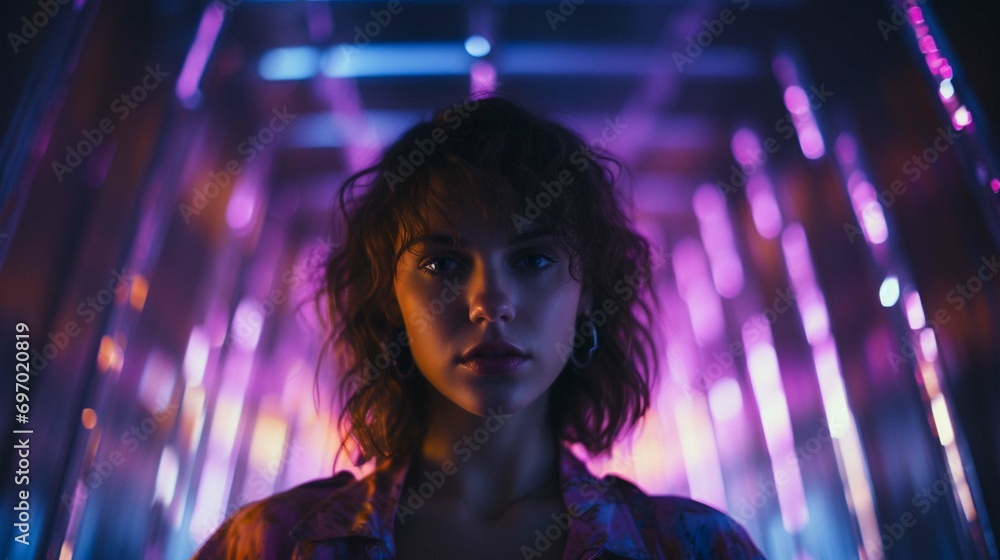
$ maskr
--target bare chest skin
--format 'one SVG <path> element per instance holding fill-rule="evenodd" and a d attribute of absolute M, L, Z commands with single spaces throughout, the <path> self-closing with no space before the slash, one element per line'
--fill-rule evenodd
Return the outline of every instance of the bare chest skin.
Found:
<path fill-rule="evenodd" d="M 446 497 L 433 497 L 402 522 L 397 518 L 395 526 L 397 560 L 437 560 L 441 559 L 470 560 L 520 560 L 526 558 L 541 560 L 561 560 L 568 532 L 560 527 L 553 515 L 566 512 L 561 497 L 522 500 L 514 504 L 497 519 L 486 522 L 481 521 L 459 501 Z M 547 531 L 555 540 L 545 537 Z"/>

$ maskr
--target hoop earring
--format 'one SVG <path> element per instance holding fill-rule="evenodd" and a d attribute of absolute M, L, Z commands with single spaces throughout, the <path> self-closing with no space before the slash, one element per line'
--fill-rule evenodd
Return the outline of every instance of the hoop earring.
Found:
<path fill-rule="evenodd" d="M 583 359 L 577 358 L 577 350 L 575 347 L 570 355 L 570 359 L 575 366 L 581 369 L 586 367 L 591 363 L 598 348 L 598 341 L 597 328 L 592 318 L 587 316 L 581 323 L 577 331 L 582 333 L 585 325 L 589 324 L 592 335 L 590 348 L 586 349 L 586 355 Z"/>
<path fill-rule="evenodd" d="M 406 379 L 412 376 L 416 368 L 411 352 L 405 349 L 401 349 L 400 354 L 391 360 L 394 369 L 396 374 L 399 379 Z M 383 348 L 388 349 L 388 343 L 384 341 Z M 397 333 L 405 328 L 401 328 L 392 332 Z M 394 337 L 397 341 L 399 336 Z"/>

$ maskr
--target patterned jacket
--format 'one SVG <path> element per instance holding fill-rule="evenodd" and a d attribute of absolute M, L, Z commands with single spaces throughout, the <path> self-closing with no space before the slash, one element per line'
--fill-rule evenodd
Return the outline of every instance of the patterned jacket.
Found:
<path fill-rule="evenodd" d="M 409 465 L 406 461 L 384 462 L 360 481 L 346 470 L 330 478 L 312 481 L 247 505 L 232 515 L 195 554 L 191 560 L 223 559 L 228 560 L 321 560 L 348 559 L 391 560 L 395 558 L 394 520 Z M 566 445 L 560 445 L 560 486 L 570 519 L 563 558 L 567 560 L 612 559 L 656 560 L 677 559 L 764 559 L 744 529 L 726 514 L 700 502 L 675 496 L 649 496 L 632 483 L 613 474 L 597 479 Z M 525 559 L 541 556 L 525 548 L 521 548 Z"/>

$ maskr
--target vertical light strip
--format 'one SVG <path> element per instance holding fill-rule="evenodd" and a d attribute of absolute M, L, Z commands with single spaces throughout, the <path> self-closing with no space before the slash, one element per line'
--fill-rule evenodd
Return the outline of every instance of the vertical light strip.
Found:
<path fill-rule="evenodd" d="M 229 354 L 222 376 L 222 384 L 217 395 L 211 424 L 208 428 L 208 445 L 191 521 L 190 534 L 199 542 L 221 523 L 228 499 L 231 483 L 233 456 L 239 429 L 250 371 L 253 364 L 253 356 L 247 351 L 237 350 L 238 346 L 234 346 L 234 351 Z"/>
<path fill-rule="evenodd" d="M 830 333 L 827 306 L 817 282 L 804 229 L 797 223 L 791 223 L 781 237 L 782 247 L 792 289 L 798 296 L 798 310 L 811 347 L 826 420 L 829 428 L 848 507 L 854 513 L 864 549 L 868 551 L 880 550 L 881 540 L 869 473 L 855 420 L 848 401 L 845 385 L 839 363 L 835 341 Z"/>
<path fill-rule="evenodd" d="M 978 517 L 971 490 L 965 475 L 965 468 L 957 444 L 947 398 L 941 390 L 942 382 L 936 360 L 938 356 L 937 347 L 932 328 L 914 329 L 916 342 L 913 346 L 917 350 L 917 371 L 925 399 L 929 402 L 932 422 L 940 444 L 944 448 L 947 466 L 957 500 L 967 521 L 974 522 Z M 919 303 L 919 296 L 907 295 Z"/>
<path fill-rule="evenodd" d="M 815 278 L 804 230 L 799 223 L 790 223 L 785 229 L 781 237 L 781 242 L 792 287 L 795 293 L 807 340 L 812 346 L 829 337 L 829 318 L 824 298 Z"/>
<path fill-rule="evenodd" d="M 194 40 L 183 65 L 175 90 L 177 96 L 185 106 L 192 107 L 197 104 L 199 93 L 198 87 L 219 34 L 225 15 L 223 8 L 213 1 L 205 9 Z"/>
<path fill-rule="evenodd" d="M 171 507 L 177 486 L 179 467 L 179 459 L 177 453 L 172 445 L 166 445 L 163 450 L 158 467 L 155 482 L 155 491 L 153 500 L 154 504 L 158 501 L 163 504 L 165 508 L 169 509 Z"/>
<path fill-rule="evenodd" d="M 381 148 L 370 119 L 366 115 L 356 79 L 348 76 L 328 76 L 319 83 L 319 89 L 331 110 L 331 114 L 340 118 L 333 119 L 332 125 L 346 140 L 346 152 L 350 173 L 362 169 L 380 156 Z M 375 47 L 369 46 L 365 50 L 373 49 Z"/>
<path fill-rule="evenodd" d="M 733 228 L 729 218 L 724 194 L 712 184 L 703 184 L 695 192 L 693 199 L 693 206 L 697 218 L 702 239 L 710 265 L 713 283 L 721 297 L 733 298 L 742 291 L 744 284 L 744 272 L 734 242 Z"/>
<path fill-rule="evenodd" d="M 759 172 L 748 178 L 746 190 L 755 226 L 758 232 L 766 239 L 776 239 L 780 233 L 782 221 L 781 211 L 776 198 L 773 185 L 765 172 Z"/>
<path fill-rule="evenodd" d="M 798 461 L 789 463 L 783 459 L 795 454 L 794 438 L 787 401 L 781 378 L 776 352 L 773 346 L 769 323 L 762 315 L 749 319 L 742 330 L 744 345 L 747 349 L 747 363 L 752 387 L 758 406 L 766 443 L 774 475 L 775 485 L 784 527 L 788 532 L 798 533 L 808 524 L 809 516 L 805 501 L 805 494 Z"/>
<path fill-rule="evenodd" d="M 935 81 L 941 103 L 951 117 L 952 125 L 956 130 L 961 130 L 973 123 L 972 115 L 965 105 L 961 102 L 953 84 L 954 71 L 948 60 L 939 50 L 935 39 L 926 23 L 922 8 L 911 1 L 907 12 L 908 18 L 920 51 L 923 55 L 925 62 Z"/>
<path fill-rule="evenodd" d="M 710 348 L 713 343 L 721 340 L 724 330 L 724 316 L 719 295 L 714 289 L 705 254 L 700 243 L 689 237 L 678 242 L 672 254 L 674 272 L 677 279 L 678 291 L 685 303 L 689 314 L 696 342 L 702 348 Z"/>
<path fill-rule="evenodd" d="M 825 411 L 841 477 L 844 483 L 845 498 L 850 509 L 856 517 L 864 548 L 869 554 L 881 548 L 881 537 L 874 505 L 874 498 L 864 454 L 854 417 L 849 407 L 834 340 L 830 337 L 813 347 L 813 355 Z"/>
<path fill-rule="evenodd" d="M 885 243 L 888 238 L 888 230 L 886 220 L 881 203 L 879 202 L 874 188 L 861 171 L 855 170 L 848 179 L 848 189 L 856 219 L 861 226 L 866 240 L 871 246 Z M 853 242 L 853 237 L 849 237 Z"/>
<path fill-rule="evenodd" d="M 858 223 L 862 225 L 869 246 L 880 265 L 880 272 L 888 278 L 903 278 L 901 285 L 895 288 L 903 303 L 901 308 L 916 344 L 910 344 L 917 362 L 915 374 L 923 393 L 933 426 L 945 453 L 946 467 L 955 489 L 955 497 L 967 521 L 972 522 L 978 518 L 971 489 L 965 476 L 965 469 L 957 444 L 947 396 L 941 392 L 942 384 L 937 365 L 938 352 L 932 328 L 926 326 L 926 317 L 919 293 L 909 286 L 909 273 L 905 270 L 894 270 L 889 259 L 891 245 L 889 233 L 891 225 L 875 195 L 875 189 L 867 180 L 857 154 L 857 145 L 853 136 L 845 132 L 838 139 L 837 159 L 846 183 Z M 943 69 L 947 62 L 938 55 L 931 39 L 921 44 L 921 50 L 937 61 L 931 69 L 935 72 L 944 72 L 950 80 L 950 67 Z M 912 23 L 918 27 L 918 36 L 927 30 L 919 7 L 911 6 L 909 13 Z M 866 541 L 866 550 L 881 550 L 879 545 L 872 549 Z M 848 230 L 849 238 L 854 239 Z"/>
<path fill-rule="evenodd" d="M 205 330 L 201 325 L 197 325 L 192 328 L 185 353 L 183 363 L 183 372 L 186 386 L 191 387 L 201 385 L 208 362 L 209 356 L 209 340 Z"/>
<path fill-rule="evenodd" d="M 248 469 L 248 474 L 244 482 L 240 501 L 244 502 L 263 498 L 274 491 L 277 477 L 280 471 L 284 470 L 286 461 L 297 459 L 298 454 L 289 452 L 287 447 L 288 421 L 281 413 L 280 400 L 276 395 L 268 395 L 261 402 L 250 442 Z"/>
<path fill-rule="evenodd" d="M 691 399 L 676 399 L 672 406 L 676 420 L 684 464 L 692 498 L 701 501 L 718 508 L 725 509 L 727 501 L 719 457 L 713 434 L 713 427 L 708 411 L 708 407 L 704 394 L 699 392 L 693 392 Z"/>

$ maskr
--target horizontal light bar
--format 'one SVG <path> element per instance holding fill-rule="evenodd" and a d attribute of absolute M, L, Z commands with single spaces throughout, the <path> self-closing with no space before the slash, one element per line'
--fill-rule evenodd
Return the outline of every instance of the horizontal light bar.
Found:
<path fill-rule="evenodd" d="M 320 73 L 333 77 L 449 76 L 467 75 L 477 59 L 468 53 L 463 42 L 447 43 L 395 43 L 359 45 L 341 44 L 322 50 L 309 46 L 277 48 L 267 52 L 261 57 L 258 68 L 262 77 L 269 80 L 291 80 L 308 79 Z M 503 45 L 492 62 L 500 75 L 524 75 L 639 76 L 649 74 L 657 69 L 667 73 L 676 71 L 670 57 L 662 53 L 651 53 L 647 48 L 597 45 L 591 44 L 582 45 L 516 43 Z M 686 75 L 735 78 L 760 76 L 763 66 L 750 49 L 716 46 L 684 69 Z"/>

